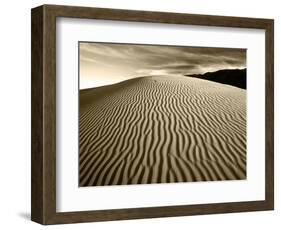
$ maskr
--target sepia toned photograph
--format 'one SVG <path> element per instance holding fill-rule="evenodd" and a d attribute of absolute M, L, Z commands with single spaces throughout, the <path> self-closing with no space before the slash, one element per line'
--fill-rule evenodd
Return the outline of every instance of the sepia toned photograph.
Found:
<path fill-rule="evenodd" d="M 79 186 L 99 186 L 168 183 L 203 182 L 246 179 L 247 148 L 246 129 L 247 131 L 246 49 L 178 46 L 87 42 L 79 42 L 78 46 L 79 52 Z"/>
<path fill-rule="evenodd" d="M 31 206 L 31 220 L 42 225 L 62 224 L 185 216 L 274 210 L 274 36 L 274 19 L 198 14 L 73 6 L 43 5 L 31 9 Z"/>

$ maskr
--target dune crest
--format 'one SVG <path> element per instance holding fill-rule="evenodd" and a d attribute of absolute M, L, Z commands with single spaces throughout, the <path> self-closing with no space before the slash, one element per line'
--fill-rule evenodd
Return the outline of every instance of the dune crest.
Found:
<path fill-rule="evenodd" d="M 148 76 L 129 80 L 113 85 L 90 89 L 80 91 L 80 119 L 79 126 L 80 130 L 79 181 L 80 186 L 116 185 L 185 182 L 246 179 L 246 91 L 238 88 L 204 80 L 182 76 Z"/>

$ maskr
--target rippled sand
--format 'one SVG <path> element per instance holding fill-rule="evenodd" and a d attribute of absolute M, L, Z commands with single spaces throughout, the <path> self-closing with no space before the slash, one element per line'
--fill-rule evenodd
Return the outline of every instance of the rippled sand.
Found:
<path fill-rule="evenodd" d="M 113 85 L 90 89 L 80 91 L 80 144 L 79 167 L 80 171 L 79 182 L 80 186 L 118 185 L 204 181 L 229 180 L 246 179 L 246 91 L 238 88 L 205 80 L 187 77 L 176 76 L 152 76 L 132 79 Z"/>

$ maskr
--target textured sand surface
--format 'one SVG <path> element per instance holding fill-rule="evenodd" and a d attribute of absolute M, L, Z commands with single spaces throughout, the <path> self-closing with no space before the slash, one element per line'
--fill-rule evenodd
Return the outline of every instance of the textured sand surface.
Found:
<path fill-rule="evenodd" d="M 90 89 L 80 90 L 80 130 L 79 180 L 80 186 L 162 183 L 183 182 L 246 179 L 246 90 L 205 80 L 181 76 L 151 76 L 132 79 L 113 85 Z"/>

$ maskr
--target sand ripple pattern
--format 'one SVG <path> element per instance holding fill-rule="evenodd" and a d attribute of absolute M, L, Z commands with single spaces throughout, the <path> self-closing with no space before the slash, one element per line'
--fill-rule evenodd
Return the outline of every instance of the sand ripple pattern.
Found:
<path fill-rule="evenodd" d="M 150 76 L 125 81 L 114 85 L 80 91 L 80 112 L 79 133 L 80 137 L 79 174 L 79 186 L 121 185 L 204 181 L 231 180 L 246 179 L 246 91 L 238 88 L 208 81 L 186 77 L 164 76 Z"/>

